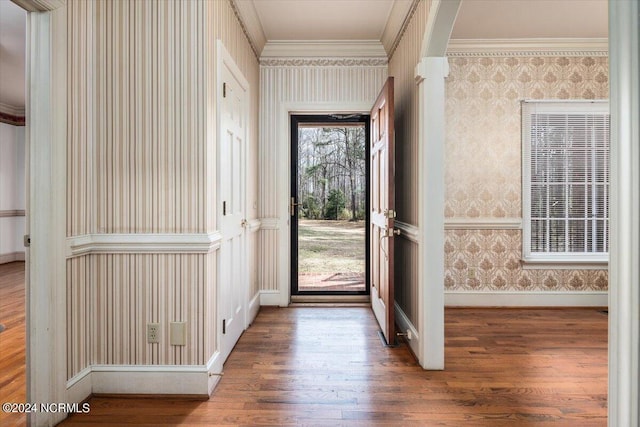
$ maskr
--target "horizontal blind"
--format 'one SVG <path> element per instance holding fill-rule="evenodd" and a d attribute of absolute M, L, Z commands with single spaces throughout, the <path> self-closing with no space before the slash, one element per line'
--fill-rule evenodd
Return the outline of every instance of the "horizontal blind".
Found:
<path fill-rule="evenodd" d="M 609 205 L 609 121 L 608 104 L 601 102 L 569 103 L 547 102 L 528 102 L 523 104 L 524 165 L 526 169 L 525 194 L 528 198 L 528 210 L 525 214 L 525 226 L 529 228 L 529 253 L 608 253 Z"/>

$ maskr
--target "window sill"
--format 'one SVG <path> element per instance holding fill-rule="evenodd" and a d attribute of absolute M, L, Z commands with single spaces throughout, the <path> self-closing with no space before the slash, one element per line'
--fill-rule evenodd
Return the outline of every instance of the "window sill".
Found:
<path fill-rule="evenodd" d="M 588 257 L 577 259 L 575 257 L 567 256 L 550 257 L 546 256 L 535 257 L 531 256 L 522 259 L 521 261 L 523 269 L 585 269 L 596 270 L 607 269 L 609 263 L 608 256 L 605 257 L 601 256 Z"/>

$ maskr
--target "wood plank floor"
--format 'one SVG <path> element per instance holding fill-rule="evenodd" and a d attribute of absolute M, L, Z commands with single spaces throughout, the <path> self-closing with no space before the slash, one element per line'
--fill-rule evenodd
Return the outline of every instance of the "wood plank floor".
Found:
<path fill-rule="evenodd" d="M 371 310 L 363 307 L 296 307 L 287 309 L 263 308 L 251 328 L 246 331 L 225 365 L 225 374 L 209 401 L 161 400 L 157 399 L 91 398 L 91 413 L 73 415 L 62 425 L 140 425 L 353 426 L 589 426 L 607 426 L 607 316 L 595 309 L 446 309 L 446 372 L 424 372 L 415 362 L 407 347 L 389 348 L 382 346 Z"/>
<path fill-rule="evenodd" d="M 9 402 L 24 403 L 26 398 L 25 353 L 25 262 L 13 262 L 5 264 L 0 264 L 0 323 L 7 327 L 0 335 L 0 403 Z M 4 427 L 25 425 L 26 417 L 21 414 L 6 414 L 0 411 L 0 425 Z"/>

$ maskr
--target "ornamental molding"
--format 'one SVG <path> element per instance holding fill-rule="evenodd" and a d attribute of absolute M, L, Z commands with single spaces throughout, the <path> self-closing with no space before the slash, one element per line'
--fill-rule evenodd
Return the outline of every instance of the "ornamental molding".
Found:
<path fill-rule="evenodd" d="M 114 234 L 92 234 L 67 237 L 67 258 L 85 255 L 96 254 L 206 254 L 219 249 L 223 237 L 219 231 L 209 233 L 172 234 L 150 233 Z"/>
<path fill-rule="evenodd" d="M 450 57 L 484 57 L 488 56 L 507 57 L 537 57 L 564 56 L 583 57 L 587 56 L 596 57 L 608 57 L 608 39 L 595 39 L 470 39 L 452 39 L 449 43 L 446 55 Z"/>
<path fill-rule="evenodd" d="M 260 65 L 264 67 L 298 67 L 302 66 L 313 67 L 386 67 L 388 63 L 387 58 L 262 58 L 260 61 Z"/>

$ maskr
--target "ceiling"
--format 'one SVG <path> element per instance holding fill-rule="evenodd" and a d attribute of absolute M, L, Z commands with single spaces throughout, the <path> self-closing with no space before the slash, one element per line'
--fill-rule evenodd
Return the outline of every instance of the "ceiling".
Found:
<path fill-rule="evenodd" d="M 233 0 L 255 46 L 261 51 L 266 41 L 365 41 L 377 43 L 383 53 L 382 46 L 388 50 L 402 29 L 402 25 L 412 8 L 415 0 Z M 453 39 L 607 38 L 607 0 L 463 0 L 452 34 Z M 25 12 L 9 0 L 0 0 L 0 108 L 10 106 L 17 110 L 24 109 L 25 89 Z"/>
<path fill-rule="evenodd" d="M 259 17 L 266 40 L 380 40 L 395 0 L 326 0 L 322 1 L 312 0 L 258 0 L 252 2 Z"/>

